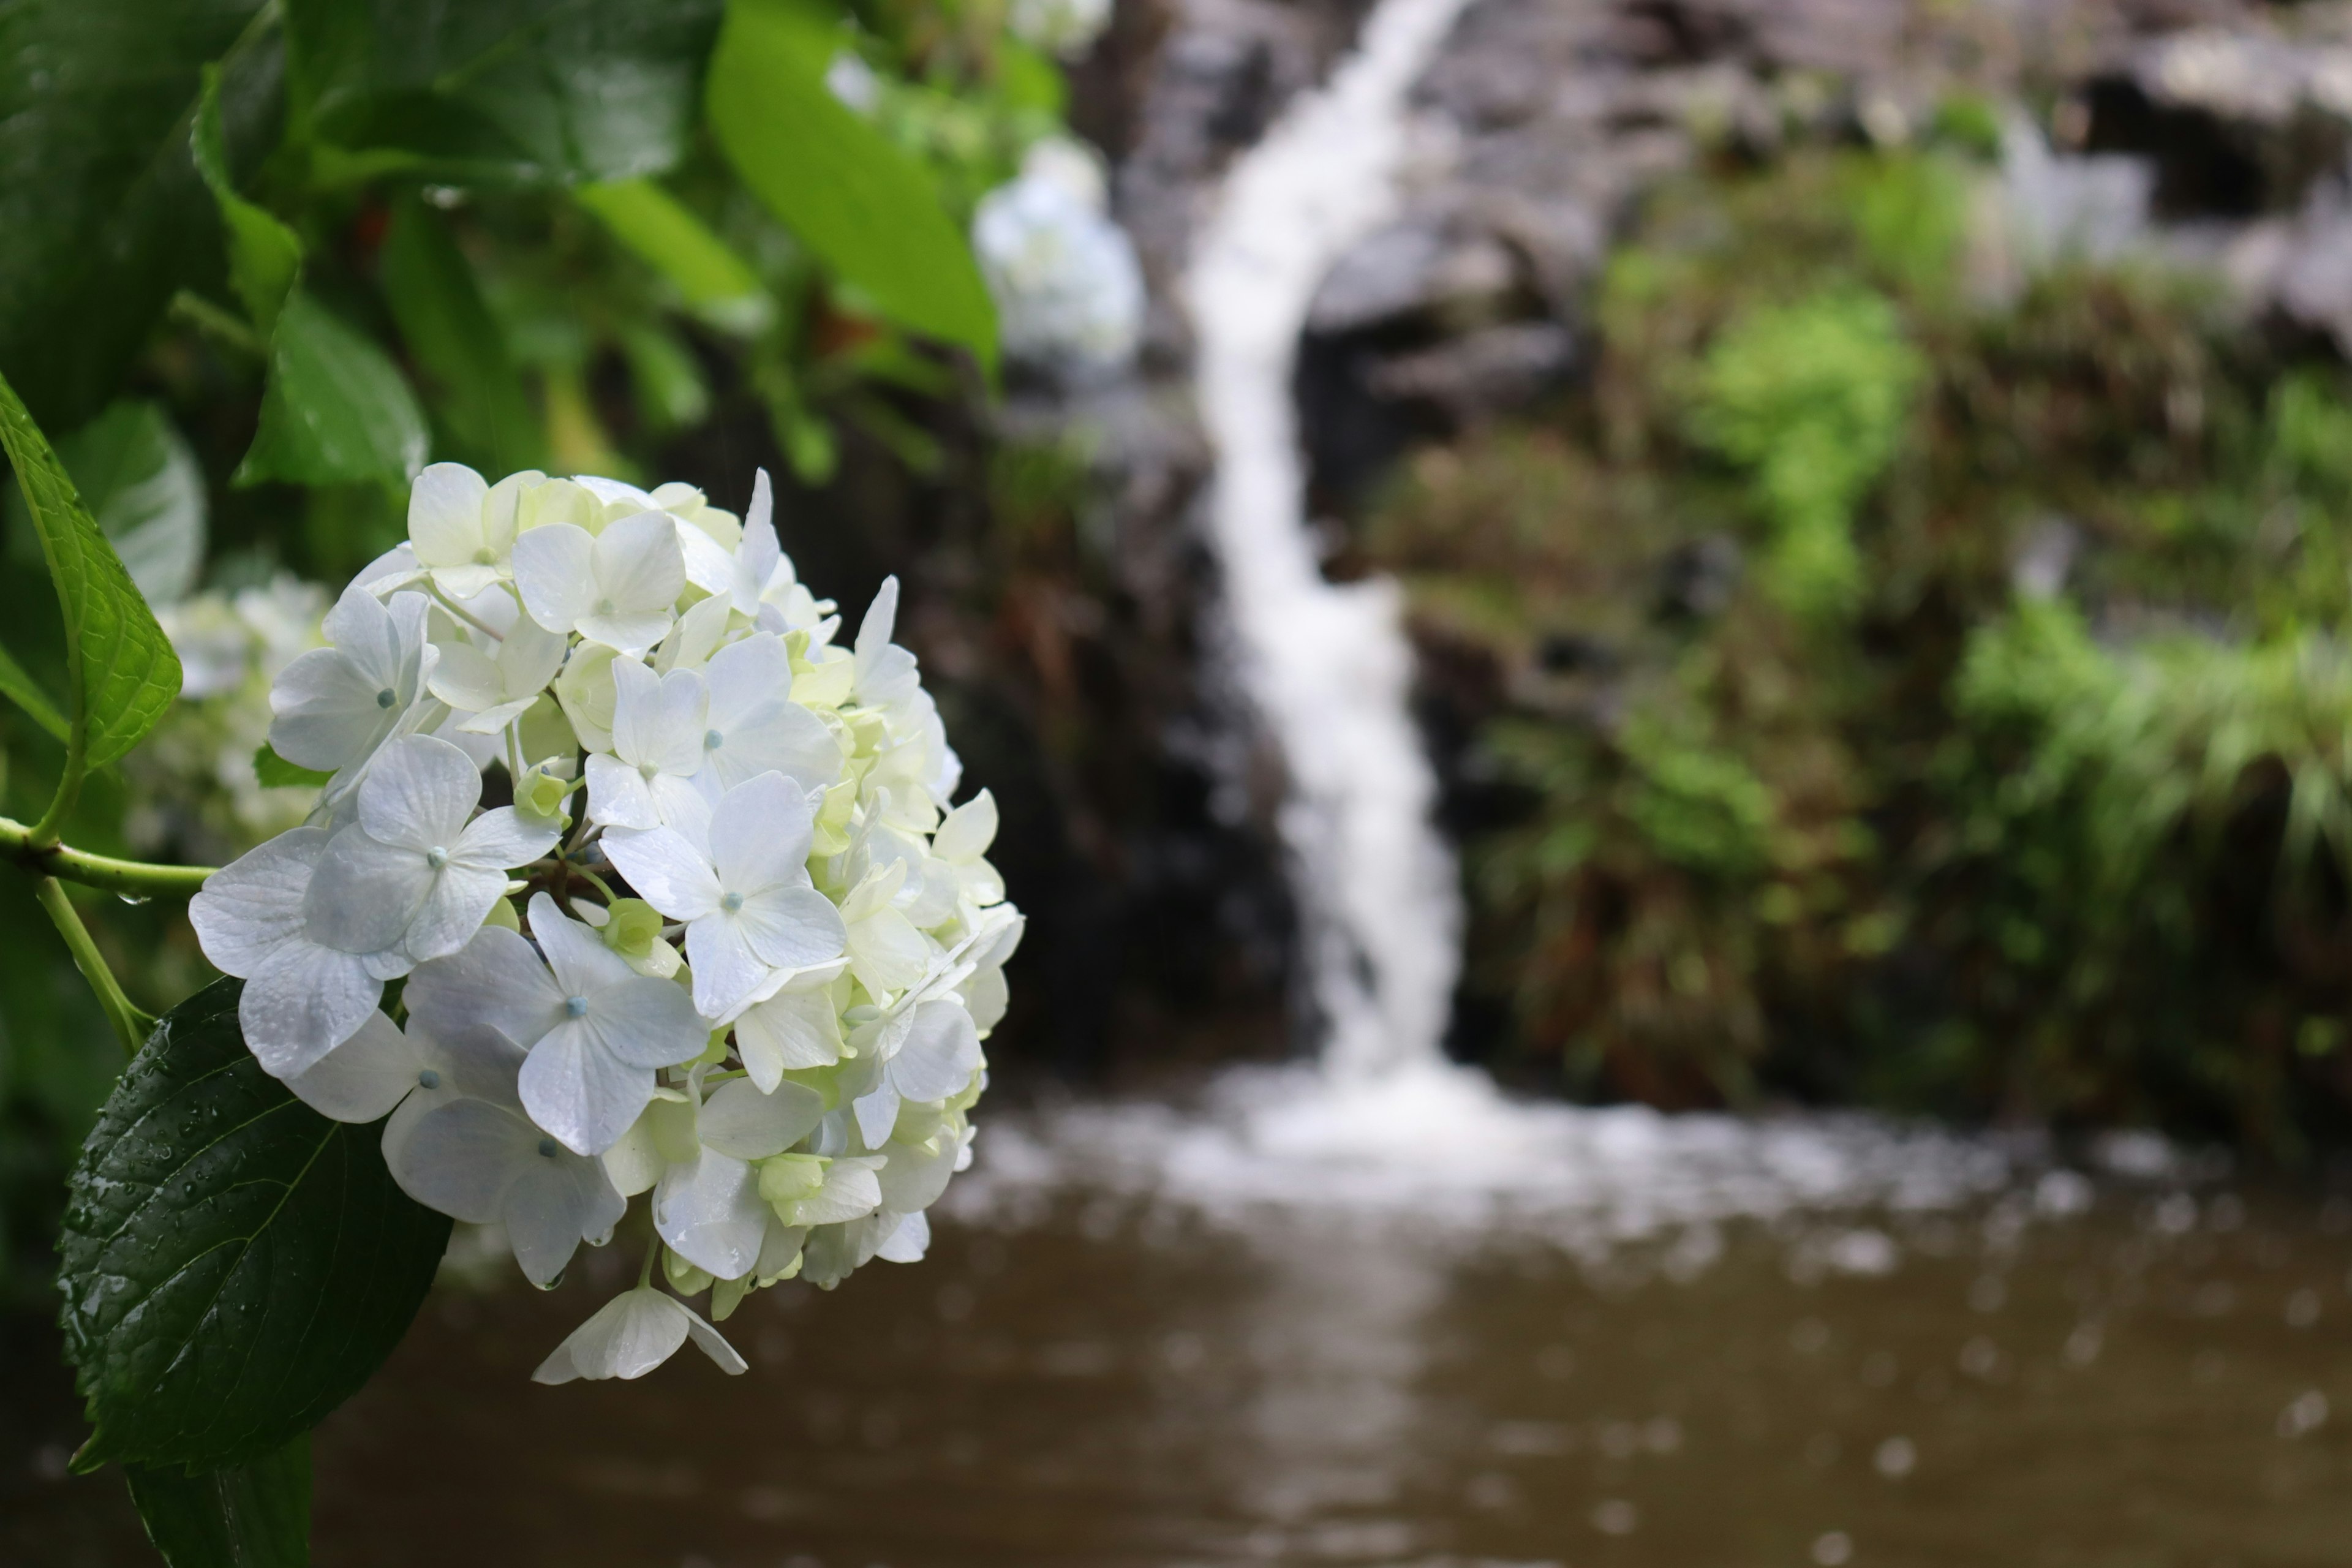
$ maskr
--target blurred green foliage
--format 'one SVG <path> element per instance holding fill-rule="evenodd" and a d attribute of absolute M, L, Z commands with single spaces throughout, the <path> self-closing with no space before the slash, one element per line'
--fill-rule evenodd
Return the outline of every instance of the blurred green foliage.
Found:
<path fill-rule="evenodd" d="M 1769 1092 L 1960 1116 L 2158 1125 L 2295 1155 L 2352 1129 L 2352 384 L 2337 363 L 2238 321 L 2207 282 L 2141 262 L 2018 273 L 1984 254 L 1997 124 L 1958 105 L 1914 149 L 1801 148 L 1769 164 L 1713 167 L 1657 191 L 1608 269 L 1595 312 L 1603 340 L 1591 380 L 1541 416 L 1421 454 L 1367 524 L 1369 555 L 1405 576 L 1422 631 L 1479 721 L 1463 773 L 1472 785 L 1473 986 L 1507 1012 L 1522 1048 L 1561 1064 L 1571 1085 L 1669 1104 L 1740 1102 Z"/>

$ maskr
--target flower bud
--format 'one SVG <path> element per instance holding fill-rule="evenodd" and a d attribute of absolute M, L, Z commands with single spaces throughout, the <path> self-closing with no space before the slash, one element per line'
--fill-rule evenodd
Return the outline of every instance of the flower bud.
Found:
<path fill-rule="evenodd" d="M 822 1188 L 830 1161 L 822 1155 L 786 1152 L 760 1163 L 759 1190 L 761 1199 L 776 1207 L 790 1224 L 790 1206 L 816 1194 Z"/>
<path fill-rule="evenodd" d="M 564 805 L 572 784 L 554 773 L 543 763 L 526 770 L 515 791 L 514 805 L 520 815 L 539 820 L 566 824 L 570 819 Z"/>
<path fill-rule="evenodd" d="M 600 932 L 606 946 L 625 958 L 644 959 L 660 939 L 665 922 L 659 913 L 642 899 L 624 898 L 610 905 L 609 917 Z"/>

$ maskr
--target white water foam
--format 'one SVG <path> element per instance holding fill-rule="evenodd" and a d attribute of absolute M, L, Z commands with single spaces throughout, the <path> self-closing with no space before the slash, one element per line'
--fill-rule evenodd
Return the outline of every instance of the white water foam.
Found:
<path fill-rule="evenodd" d="M 1198 337 L 1197 396 L 1216 460 L 1207 535 L 1222 568 L 1238 678 L 1286 763 L 1290 794 L 1279 817 L 1302 910 L 1313 995 L 1327 1031 L 1322 1059 L 1340 1079 L 1436 1061 L 1458 969 L 1461 921 L 1454 858 L 1430 822 L 1436 785 L 1408 708 L 1413 658 L 1401 626 L 1401 595 L 1389 580 L 1334 585 L 1322 578 L 1308 526 L 1292 383 L 1298 342 L 1314 293 L 1339 258 L 1393 210 L 1410 89 L 1442 42 L 1465 0 L 1381 0 L 1366 19 L 1358 48 L 1322 88 L 1302 95 L 1261 142 L 1237 161 L 1191 261 L 1186 294 Z"/>

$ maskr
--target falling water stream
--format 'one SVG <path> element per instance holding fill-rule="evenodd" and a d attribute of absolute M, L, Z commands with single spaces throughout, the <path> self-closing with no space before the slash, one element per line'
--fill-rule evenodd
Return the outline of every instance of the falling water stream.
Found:
<path fill-rule="evenodd" d="M 1337 585 L 1321 577 L 1310 526 L 1291 378 L 1311 299 L 1336 260 L 1391 212 L 1407 134 L 1407 98 L 1465 0 L 1381 0 L 1364 22 L 1360 46 L 1321 89 L 1304 94 L 1259 144 L 1239 159 L 1194 252 L 1184 293 L 1197 334 L 1197 399 L 1217 464 L 1208 506 L 1208 538 L 1222 569 L 1238 677 L 1286 763 L 1290 792 L 1279 819 L 1302 909 L 1313 996 L 1327 1031 L 1322 1058 L 1335 1078 L 1359 1080 L 1435 1062 L 1457 970 L 1461 923 L 1453 858 L 1430 822 L 1436 785 L 1407 705 L 1413 670 L 1395 584 L 1384 579 Z"/>

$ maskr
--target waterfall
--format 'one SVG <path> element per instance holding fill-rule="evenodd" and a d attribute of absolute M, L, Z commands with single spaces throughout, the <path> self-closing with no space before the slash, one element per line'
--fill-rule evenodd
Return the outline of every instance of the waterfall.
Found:
<path fill-rule="evenodd" d="M 1402 627 L 1400 591 L 1387 579 L 1337 585 L 1322 579 L 1306 511 L 1305 476 L 1291 386 L 1297 347 L 1313 295 L 1338 258 L 1393 210 L 1410 94 L 1465 0 L 1380 0 L 1364 23 L 1359 45 L 1325 86 L 1301 95 L 1262 142 L 1237 160 L 1191 261 L 1185 294 L 1197 335 L 1197 394 L 1215 461 L 1207 535 L 1222 568 L 1238 679 L 1286 764 L 1288 793 L 1278 825 L 1295 868 L 1313 996 L 1328 1031 L 1322 1059 L 1331 1079 L 1361 1083 L 1436 1065 L 1460 959 L 1461 905 L 1453 857 L 1431 823 L 1436 784 L 1409 710 L 1413 657 Z"/>

